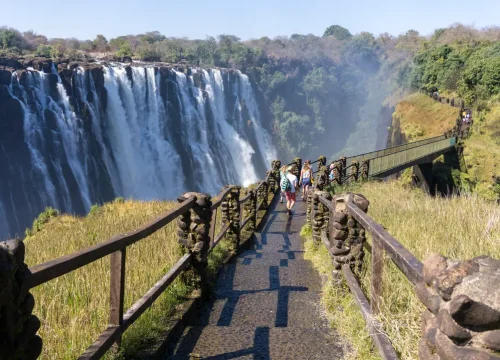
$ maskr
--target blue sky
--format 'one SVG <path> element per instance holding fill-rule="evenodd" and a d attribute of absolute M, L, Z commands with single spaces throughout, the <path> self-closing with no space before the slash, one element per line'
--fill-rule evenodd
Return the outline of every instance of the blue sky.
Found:
<path fill-rule="evenodd" d="M 430 34 L 434 29 L 458 22 L 479 27 L 500 24 L 500 0 L 467 1 L 463 0 L 421 0 L 408 2 L 403 0 L 280 0 L 255 0 L 249 1 L 211 0 L 162 0 L 141 1 L 137 0 L 81 0 L 77 1 L 45 0 L 37 3 L 21 1 L 4 1 L 0 8 L 0 26 L 5 25 L 25 31 L 30 29 L 50 37 L 75 37 L 79 39 L 92 39 L 98 34 L 104 34 L 108 39 L 119 35 L 134 34 L 157 30 L 168 36 L 196 38 L 204 38 L 208 35 L 233 34 L 243 39 L 256 38 L 263 36 L 271 37 L 296 33 L 321 35 L 326 27 L 333 24 L 338 24 L 347 28 L 353 33 L 368 31 L 376 35 L 386 32 L 396 35 L 413 28 L 424 34 Z"/>

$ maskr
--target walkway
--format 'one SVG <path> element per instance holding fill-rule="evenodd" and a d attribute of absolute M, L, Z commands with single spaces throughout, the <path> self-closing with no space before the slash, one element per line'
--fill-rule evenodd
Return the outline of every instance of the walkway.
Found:
<path fill-rule="evenodd" d="M 326 320 L 322 317 L 320 301 L 321 279 L 309 261 L 303 259 L 303 248 L 299 232 L 305 221 L 305 202 L 299 201 L 291 219 L 286 213 L 283 204 L 277 204 L 269 209 L 269 217 L 262 232 L 256 234 L 257 240 L 252 250 L 245 251 L 231 264 L 226 265 L 218 279 L 215 298 L 200 315 L 198 319 L 187 328 L 175 349 L 168 359 L 189 359 L 191 353 L 194 359 L 217 360 L 234 359 L 342 359 L 342 351 L 338 337 L 328 326 Z"/>

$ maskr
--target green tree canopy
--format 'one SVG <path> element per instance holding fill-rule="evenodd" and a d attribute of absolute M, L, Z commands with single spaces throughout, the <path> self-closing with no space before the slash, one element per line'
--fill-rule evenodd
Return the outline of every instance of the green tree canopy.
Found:
<path fill-rule="evenodd" d="M 333 36 L 337 39 L 342 41 L 343 40 L 349 40 L 352 36 L 352 35 L 349 31 L 349 30 L 339 25 L 333 25 L 328 27 L 325 31 L 323 35 L 323 37 Z"/>

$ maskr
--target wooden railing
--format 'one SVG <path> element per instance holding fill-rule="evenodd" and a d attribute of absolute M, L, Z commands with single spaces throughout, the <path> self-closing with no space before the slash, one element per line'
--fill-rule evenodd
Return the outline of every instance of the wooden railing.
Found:
<path fill-rule="evenodd" d="M 110 255 L 110 316 L 109 325 L 93 344 L 92 343 L 78 359 L 100 359 L 115 343 L 119 348 L 123 333 L 138 319 L 184 270 L 192 266 L 196 272 L 201 273 L 206 270 L 206 260 L 208 255 L 219 243 L 223 238 L 230 236 L 235 254 L 239 250 L 241 235 L 244 231 L 252 235 L 258 225 L 259 212 L 267 211 L 269 205 L 279 189 L 279 161 L 276 161 L 264 180 L 260 182 L 255 190 L 248 189 L 244 197 L 240 197 L 240 186 L 226 186 L 212 203 L 209 195 L 196 193 L 186 193 L 179 199 L 180 204 L 168 212 L 132 231 L 114 236 L 108 240 L 76 252 L 29 268 L 19 286 L 25 289 L 26 293 L 33 288 L 90 264 L 106 256 Z M 126 257 L 127 247 L 146 238 L 178 218 L 179 231 L 186 234 L 184 239 L 178 238 L 187 251 L 171 269 L 128 310 L 124 311 Z M 24 263 L 24 245 L 19 240 L 12 240 L 5 243 L 14 258 L 20 261 L 19 268 L 26 267 Z M 216 235 L 217 208 L 222 208 L 222 227 Z M 185 223 L 185 222 L 204 225 L 195 232 Z M 0 327 L 8 329 L 10 325 L 0 323 Z M 19 250 L 22 246 L 22 259 L 18 259 Z M 196 244 L 188 243 L 194 236 Z M 18 346 L 14 338 L 12 347 Z M 18 349 L 18 353 L 23 353 L 26 349 Z M 200 249 L 200 238 L 203 244 Z M 261 221 L 265 213 L 259 217 Z M 4 259 L 0 255 L 0 262 Z M 188 236 L 189 231 L 194 232 Z M 14 271 L 11 276 L 16 276 Z"/>
<path fill-rule="evenodd" d="M 309 189 L 308 198 L 307 220 L 312 226 L 313 238 L 317 244 L 322 243 L 326 246 L 331 257 L 336 278 L 345 280 L 365 320 L 368 329 L 382 359 L 400 359 L 377 316 L 380 312 L 383 283 L 384 258 L 385 254 L 414 287 L 415 294 L 427 309 L 422 314 L 422 336 L 419 347 L 419 358 L 453 359 L 472 358 L 497 359 L 498 353 L 497 343 L 479 344 L 463 341 L 474 335 L 479 336 L 489 336 L 488 330 L 500 331 L 499 322 L 485 326 L 480 323 L 481 318 L 471 318 L 469 305 L 460 306 L 456 304 L 474 303 L 480 311 L 488 311 L 493 305 L 496 314 L 500 313 L 500 303 L 494 292 L 488 292 L 477 295 L 477 289 L 487 289 L 500 281 L 500 261 L 483 256 L 466 261 L 452 261 L 436 254 L 429 256 L 423 263 L 418 259 L 383 227 L 367 215 L 369 201 L 360 194 L 338 194 L 332 197 L 330 193 Z M 365 250 L 371 253 L 371 272 L 369 300 L 365 295 L 360 285 L 357 275 L 365 264 L 363 260 Z M 466 282 L 465 290 L 454 292 L 455 287 Z M 366 241 L 366 232 L 371 236 L 371 247 Z M 455 342 L 457 334 L 462 334 L 461 341 Z"/>

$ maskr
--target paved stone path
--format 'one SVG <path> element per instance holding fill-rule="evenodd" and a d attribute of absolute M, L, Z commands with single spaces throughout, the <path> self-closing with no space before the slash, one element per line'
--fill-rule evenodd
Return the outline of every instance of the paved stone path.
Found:
<path fill-rule="evenodd" d="M 321 280 L 309 261 L 303 259 L 303 247 L 299 232 L 305 221 L 305 203 L 299 200 L 292 217 L 287 216 L 284 204 L 275 204 L 269 211 L 269 217 L 261 233 L 256 234 L 257 240 L 252 249 L 243 253 L 232 263 L 225 266 L 218 279 L 215 298 L 200 315 L 196 321 L 188 326 L 180 340 L 165 358 L 170 359 L 190 359 L 189 354 L 197 354 L 204 360 L 244 359 L 341 359 L 343 354 L 340 346 L 338 337 L 333 330 L 329 329 L 326 320 L 322 317 L 320 300 Z"/>

